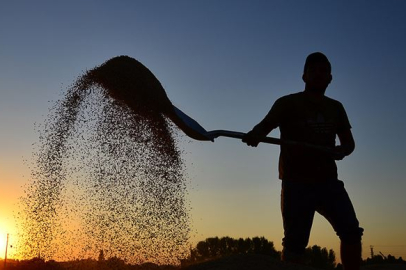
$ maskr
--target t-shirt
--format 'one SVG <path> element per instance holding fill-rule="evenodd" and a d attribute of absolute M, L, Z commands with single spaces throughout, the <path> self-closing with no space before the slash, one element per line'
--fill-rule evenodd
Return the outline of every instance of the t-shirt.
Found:
<path fill-rule="evenodd" d="M 276 101 L 263 121 L 255 127 L 268 132 L 279 126 L 282 140 L 289 140 L 334 148 L 337 134 L 351 128 L 347 115 L 343 106 L 340 102 L 325 96 L 321 100 L 317 100 L 308 95 L 304 92 L 300 92 L 282 97 Z M 308 148 L 286 145 L 281 145 L 281 149 L 279 161 L 279 179 L 304 182 L 321 182 L 338 178 L 336 161 L 327 154 Z"/>

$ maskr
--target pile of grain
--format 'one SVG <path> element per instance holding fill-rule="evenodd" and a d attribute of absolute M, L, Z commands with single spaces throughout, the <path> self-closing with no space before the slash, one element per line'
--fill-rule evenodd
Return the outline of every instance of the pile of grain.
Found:
<path fill-rule="evenodd" d="M 178 145 L 176 131 L 164 116 L 172 106 L 160 83 L 148 69 L 136 60 L 123 55 L 112 59 L 84 74 L 68 90 L 63 99 L 55 104 L 40 131 L 40 142 L 34 153 L 31 182 L 26 186 L 19 217 L 21 233 L 19 249 L 22 256 L 29 257 L 40 255 L 45 258 L 64 260 L 76 258 L 98 257 L 99 251 L 103 250 L 105 257 L 116 256 L 134 263 L 152 262 L 177 264 L 188 253 L 189 222 L 188 207 L 185 197 L 187 189 L 184 165 Z"/>

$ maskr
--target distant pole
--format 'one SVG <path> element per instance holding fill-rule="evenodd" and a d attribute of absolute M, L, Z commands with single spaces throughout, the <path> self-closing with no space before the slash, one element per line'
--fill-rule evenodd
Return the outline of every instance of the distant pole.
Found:
<path fill-rule="evenodd" d="M 375 257 L 374 256 L 374 252 L 372 244 L 370 247 L 371 253 L 371 258 Z"/>
<path fill-rule="evenodd" d="M 9 234 L 7 233 L 6 247 L 5 252 L 4 267 L 4 269 L 6 269 L 7 259 L 8 243 L 9 241 Z"/>

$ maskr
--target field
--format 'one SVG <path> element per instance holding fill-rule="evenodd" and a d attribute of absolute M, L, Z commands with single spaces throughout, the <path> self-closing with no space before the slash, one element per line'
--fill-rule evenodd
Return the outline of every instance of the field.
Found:
<path fill-rule="evenodd" d="M 249 270 L 253 269 L 258 270 L 315 270 L 315 268 L 277 261 L 265 255 L 251 254 L 241 255 L 232 256 L 202 263 L 190 266 L 185 268 L 187 270 Z M 365 270 L 406 270 L 406 264 L 382 264 L 380 265 L 372 265 L 364 266 L 360 269 Z"/>

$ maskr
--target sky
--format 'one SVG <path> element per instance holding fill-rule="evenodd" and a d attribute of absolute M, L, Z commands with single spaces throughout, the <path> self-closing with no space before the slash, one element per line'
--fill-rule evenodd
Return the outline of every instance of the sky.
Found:
<path fill-rule="evenodd" d="M 16 232 L 13 223 L 13 213 L 30 174 L 27 164 L 32 158 L 33 145 L 39 140 L 35 125 L 44 122 L 49 109 L 79 75 L 115 56 L 127 55 L 137 59 L 150 69 L 161 82 L 173 104 L 195 119 L 207 130 L 222 129 L 247 132 L 263 118 L 278 97 L 304 90 L 304 84 L 301 78 L 305 57 L 311 53 L 319 50 L 328 56 L 332 65 L 333 80 L 325 94 L 343 103 L 349 116 L 356 145 L 355 153 L 338 163 L 339 178 L 343 180 L 354 205 L 361 225 L 365 230 L 363 240 L 363 258 L 369 257 L 371 245 L 376 253 L 406 258 L 406 180 L 406 118 L 404 75 L 406 71 L 406 2 L 399 0 L 326 1 L 322 0 L 295 1 L 291 0 L 193 0 L 78 1 L 21 1 L 0 2 L 0 258 L 3 258 L 6 235 L 10 233 L 10 244 Z M 262 144 L 253 149 L 234 139 L 220 138 L 213 142 L 199 142 L 184 137 L 180 145 L 185 151 L 193 232 L 190 239 L 193 243 L 214 236 L 246 237 L 265 236 L 280 250 L 283 233 L 280 209 L 280 182 L 277 171 L 279 146 Z M 332 228 L 321 216 L 316 215 L 309 244 L 325 247 L 339 253 L 339 241 Z M 269 135 L 277 138 L 280 133 L 276 130 Z"/>

